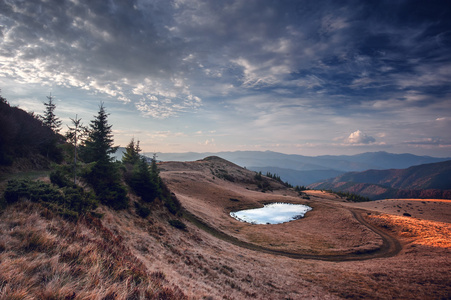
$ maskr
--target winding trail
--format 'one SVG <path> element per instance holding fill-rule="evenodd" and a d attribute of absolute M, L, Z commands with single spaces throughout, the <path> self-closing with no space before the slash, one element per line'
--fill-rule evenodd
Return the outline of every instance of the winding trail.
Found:
<path fill-rule="evenodd" d="M 378 248 L 363 252 L 344 254 L 319 255 L 313 254 L 305 254 L 271 249 L 243 241 L 236 238 L 214 228 L 207 224 L 191 213 L 186 210 L 184 212 L 184 217 L 199 228 L 212 235 L 225 241 L 240 247 L 252 250 L 270 254 L 288 257 L 296 259 L 306 259 L 338 262 L 351 261 L 360 261 L 378 258 L 385 258 L 392 257 L 398 254 L 402 249 L 400 242 L 394 237 L 384 232 L 375 226 L 369 223 L 363 218 L 362 213 L 366 211 L 360 209 L 348 208 L 348 209 L 356 220 L 374 232 L 382 238 L 383 244 Z"/>

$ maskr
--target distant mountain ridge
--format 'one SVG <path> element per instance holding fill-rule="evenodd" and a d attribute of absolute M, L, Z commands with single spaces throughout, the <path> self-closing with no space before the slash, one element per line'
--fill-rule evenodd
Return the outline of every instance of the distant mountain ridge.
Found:
<path fill-rule="evenodd" d="M 390 198 L 394 197 L 399 198 L 413 197 L 418 198 L 451 198 L 451 160 L 443 162 L 424 164 L 403 169 L 375 170 L 369 170 L 362 172 L 349 172 L 331 179 L 309 185 L 310 188 L 330 190 L 356 193 L 373 199 Z"/>
<path fill-rule="evenodd" d="M 200 153 L 196 152 L 178 153 L 157 153 L 157 159 L 161 161 L 194 161 L 210 156 L 218 156 L 248 169 L 264 173 L 268 172 L 279 175 L 283 181 L 287 181 L 293 185 L 307 185 L 352 171 L 358 172 L 373 169 L 379 170 L 386 169 L 402 169 L 417 165 L 451 160 L 451 158 L 439 158 L 427 156 L 418 156 L 411 154 L 395 154 L 384 152 L 369 152 L 356 155 L 346 155 L 334 156 L 330 155 L 318 156 L 307 156 L 292 154 L 286 154 L 269 151 L 236 151 L 232 152 L 212 152 Z M 151 157 L 154 153 L 144 153 L 144 155 Z"/>

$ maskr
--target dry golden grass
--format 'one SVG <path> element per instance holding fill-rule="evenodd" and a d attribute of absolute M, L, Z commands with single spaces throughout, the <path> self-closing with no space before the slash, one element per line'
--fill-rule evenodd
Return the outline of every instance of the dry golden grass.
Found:
<path fill-rule="evenodd" d="M 437 222 L 407 217 L 391 215 L 372 215 L 370 218 L 381 227 L 395 230 L 399 236 L 407 239 L 412 243 L 420 245 L 443 248 L 451 248 L 451 223 Z"/>
<path fill-rule="evenodd" d="M 354 207 L 358 207 L 363 209 L 380 213 L 401 216 L 405 216 L 407 214 L 416 219 L 417 219 L 451 223 L 451 200 L 439 199 L 385 199 L 375 201 L 356 203 L 343 203 L 343 205 L 350 205 Z"/>
<path fill-rule="evenodd" d="M 63 220 L 36 204 L 24 202 L 9 207 L 1 214 L 0 233 L 0 299 L 185 299 L 184 295 L 179 289 L 167 287 L 164 274 L 150 274 L 143 264 L 138 260 L 122 242 L 121 238 L 104 227 L 98 219 L 85 218 L 74 224 Z"/>
<path fill-rule="evenodd" d="M 19 203 L 0 213 L 0 299 L 253 299 L 451 299 L 451 284 L 449 254 L 449 224 L 424 221 L 415 218 L 399 219 L 387 215 L 375 216 L 375 210 L 361 209 L 367 220 L 403 242 L 403 250 L 396 256 L 359 261 L 335 262 L 291 258 L 254 251 L 231 244 L 203 230 L 186 220 L 187 230 L 179 230 L 169 225 L 168 220 L 177 218 L 169 213 L 160 202 L 152 202 L 151 213 L 146 219 L 138 217 L 132 204 L 128 210 L 114 211 L 102 206 L 97 209 L 105 215 L 101 220 L 85 218 L 77 223 L 68 223 L 35 204 Z M 248 179 L 253 177 L 252 172 L 223 163 L 219 167 L 212 161 L 182 164 L 176 165 L 166 164 L 167 171 L 162 171 L 162 177 L 186 208 L 216 229 L 240 238 L 251 237 L 265 240 L 256 242 L 281 249 L 290 244 L 312 249 L 316 247 L 322 251 L 344 251 L 381 244 L 380 237 L 357 221 L 346 207 L 356 204 L 344 202 L 329 193 L 309 192 L 310 200 L 301 199 L 292 191 L 274 185 L 274 191 L 263 193 Z M 306 218 L 286 224 L 254 226 L 238 223 L 227 214 L 239 206 L 254 206 L 274 200 L 290 200 L 306 202 L 315 207 Z M 222 173 L 237 176 L 234 182 L 217 177 Z M 445 206 L 432 202 L 431 212 Z M 426 206 L 417 208 L 413 202 L 412 209 L 426 211 Z M 400 204 L 390 202 L 390 207 Z"/>
<path fill-rule="evenodd" d="M 329 193 L 311 193 L 310 200 L 303 199 L 293 190 L 287 189 L 275 181 L 269 181 L 273 187 L 273 191 L 263 193 L 253 181 L 255 173 L 244 169 L 238 172 L 239 168 L 219 160 L 217 165 L 209 161 L 198 161 L 191 163 L 168 162 L 161 164 L 164 170 L 160 174 L 172 191 L 177 194 L 184 207 L 205 223 L 221 231 L 242 241 L 274 250 L 280 250 L 298 254 L 321 255 L 344 255 L 352 253 L 369 251 L 379 248 L 383 241 L 372 231 L 358 222 L 348 210 L 324 202 L 323 197 L 332 197 Z M 259 207 L 272 202 L 280 202 L 309 205 L 314 209 L 307 213 L 305 217 L 299 220 L 282 224 L 270 225 L 255 225 L 238 221 L 229 216 L 229 212 L 243 209 Z M 232 182 L 215 177 L 211 170 L 220 169 L 239 178 Z"/>
<path fill-rule="evenodd" d="M 243 249 L 219 240 L 204 232 L 195 229 L 192 224 L 187 224 L 189 233 L 196 232 L 196 243 L 193 236 L 173 236 L 170 244 L 179 249 L 187 249 L 171 256 L 172 265 L 161 263 L 161 268 L 196 299 L 209 295 L 216 299 L 360 299 L 451 299 L 451 286 L 449 249 L 440 247 L 408 244 L 407 238 L 402 235 L 402 230 L 386 230 L 388 222 L 379 222 L 376 218 L 367 220 L 392 236 L 403 241 L 404 248 L 397 256 L 350 262 L 328 262 L 313 260 L 296 260 Z M 289 190 L 275 187 L 273 192 L 262 193 L 246 179 L 231 182 L 213 177 L 211 170 L 216 168 L 201 161 L 191 164 L 187 163 L 179 164 L 165 163 L 161 176 L 186 208 L 211 226 L 238 238 L 281 249 L 289 249 L 291 244 L 331 252 L 331 246 L 342 253 L 350 249 L 381 245 L 381 238 L 350 215 L 348 208 L 360 208 L 359 204 L 346 202 L 334 195 L 319 191 L 306 191 L 311 200 L 301 199 Z M 284 224 L 254 226 L 236 222 L 227 215 L 232 210 L 257 206 L 270 201 L 282 201 L 306 203 L 315 207 L 304 219 Z M 441 206 L 434 201 L 426 204 L 431 217 Z M 232 174 L 244 175 L 246 171 L 240 173 L 224 164 L 221 168 Z M 411 204 L 412 209 L 425 211 L 421 216 L 426 216 L 426 206 L 416 207 L 420 202 Z M 375 211 L 362 208 L 361 212 L 364 216 Z M 413 226 L 417 219 L 411 219 Z M 390 202 L 391 206 L 400 204 Z"/>

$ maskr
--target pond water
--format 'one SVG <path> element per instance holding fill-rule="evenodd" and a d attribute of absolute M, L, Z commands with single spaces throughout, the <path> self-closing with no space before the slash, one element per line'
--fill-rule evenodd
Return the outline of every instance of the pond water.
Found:
<path fill-rule="evenodd" d="M 305 213 L 313 209 L 309 206 L 297 204 L 279 203 L 273 203 L 264 206 L 263 208 L 249 209 L 229 213 L 232 217 L 240 221 L 249 223 L 254 224 L 276 224 L 283 223 L 299 219 L 304 217 Z"/>

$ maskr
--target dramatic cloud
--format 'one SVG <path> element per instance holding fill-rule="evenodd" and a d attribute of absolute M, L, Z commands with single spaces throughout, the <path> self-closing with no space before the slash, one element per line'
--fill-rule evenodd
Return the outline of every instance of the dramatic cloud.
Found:
<path fill-rule="evenodd" d="M 25 85 L 36 87 L 35 93 L 43 95 L 50 89 L 68 101 L 68 94 L 102 101 L 109 100 L 109 106 L 118 111 L 124 110 L 130 119 L 122 118 L 123 122 L 136 123 L 136 119 L 146 119 L 138 130 L 147 130 L 144 125 L 157 119 L 166 131 L 217 131 L 216 146 L 251 147 L 255 145 L 285 145 L 284 151 L 299 151 L 294 145 L 323 145 L 333 142 L 334 137 L 346 135 L 365 121 L 369 128 L 380 127 L 379 132 L 389 132 L 384 138 L 389 141 L 439 137 L 447 143 L 451 143 L 451 134 L 442 130 L 433 136 L 425 129 L 416 137 L 405 131 L 387 128 L 397 122 L 419 129 L 424 120 L 438 120 L 451 114 L 451 6 L 442 2 L 394 1 L 312 1 L 232 0 L 224 1 L 202 0 L 120 0 L 100 1 L 78 0 L 38 0 L 34 1 L 4 0 L 0 3 L 0 82 L 3 94 L 12 99 L 36 98 L 35 94 L 21 92 Z M 223 138 L 235 135 L 243 138 L 239 142 Z M 192 145 L 205 144 L 203 140 L 194 140 Z M 362 144 L 375 143 L 361 138 Z M 295 144 L 289 138 L 297 137 Z M 172 144 L 182 144 L 173 140 Z"/>

